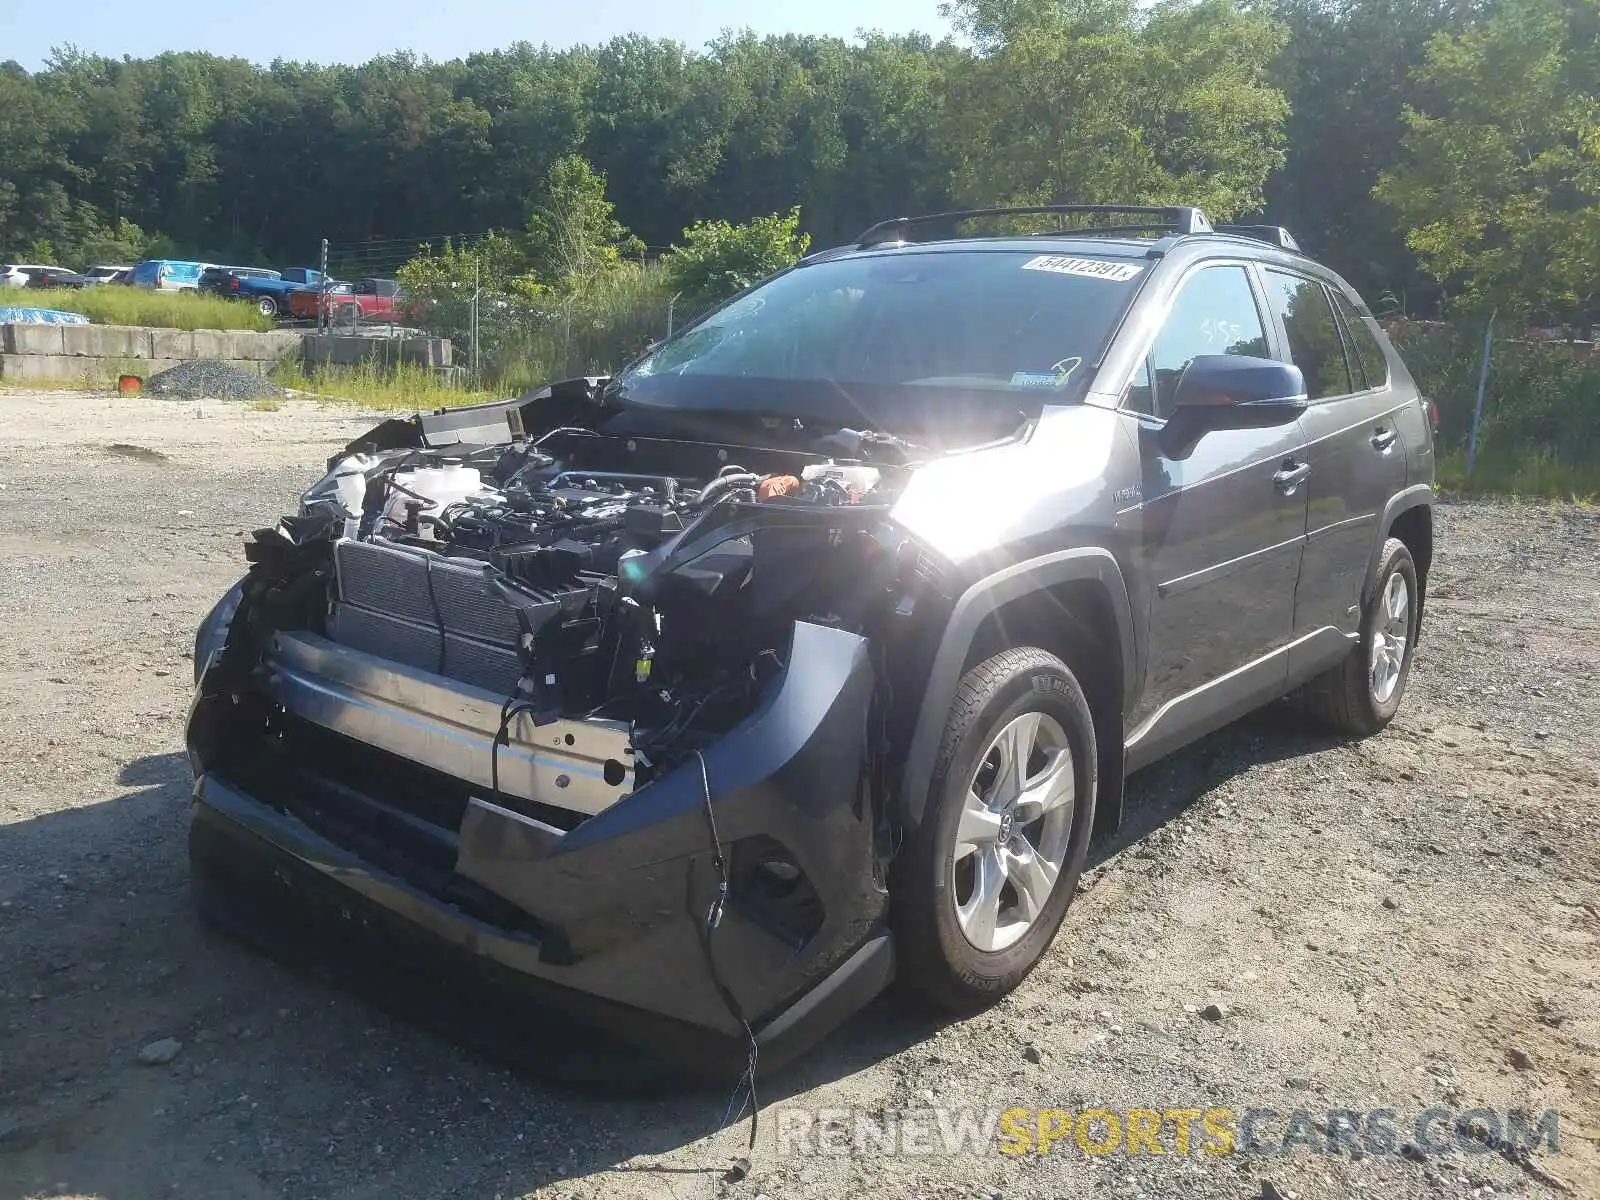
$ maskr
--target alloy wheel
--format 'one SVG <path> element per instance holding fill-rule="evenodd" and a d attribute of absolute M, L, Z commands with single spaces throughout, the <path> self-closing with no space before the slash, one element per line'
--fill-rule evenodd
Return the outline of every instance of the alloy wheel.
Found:
<path fill-rule="evenodd" d="M 1369 678 L 1374 699 L 1381 704 L 1389 701 L 1398 685 L 1405 662 L 1410 631 L 1409 615 L 1410 597 L 1407 581 L 1401 572 L 1395 571 L 1388 577 L 1380 599 L 1380 611 L 1371 644 Z"/>
<path fill-rule="evenodd" d="M 998 952 L 1016 943 L 1040 917 L 1062 870 L 1071 836 L 1076 798 L 1076 776 L 1070 744 L 1060 723 L 1042 712 L 1027 712 L 1013 719 L 994 736 L 969 782 L 952 849 L 953 885 L 951 892 L 958 924 L 967 940 L 979 951 Z"/>

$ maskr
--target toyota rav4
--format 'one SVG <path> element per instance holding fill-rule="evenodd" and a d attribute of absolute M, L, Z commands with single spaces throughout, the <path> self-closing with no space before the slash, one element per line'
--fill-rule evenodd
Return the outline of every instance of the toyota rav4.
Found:
<path fill-rule="evenodd" d="M 1091 839 L 1118 825 L 1127 774 L 1257 707 L 1295 693 L 1305 714 L 1351 737 L 1383 730 L 1407 688 L 1432 552 L 1432 440 L 1426 409 L 1406 368 L 1356 292 L 1275 228 L 1213 228 L 1196 208 L 1055 206 L 997 213 L 1087 227 L 1007 236 L 926 237 L 993 210 L 889 221 L 754 286 L 605 379 L 570 380 L 517 400 L 386 421 L 336 456 L 293 514 L 253 536 L 247 573 L 198 630 L 188 747 L 196 778 L 190 854 L 202 912 L 281 947 L 283 929 L 460 979 L 476 971 L 699 1067 L 792 1057 L 892 981 L 953 1012 L 970 1012 L 1013 990 L 1047 950 L 1072 899 Z"/>

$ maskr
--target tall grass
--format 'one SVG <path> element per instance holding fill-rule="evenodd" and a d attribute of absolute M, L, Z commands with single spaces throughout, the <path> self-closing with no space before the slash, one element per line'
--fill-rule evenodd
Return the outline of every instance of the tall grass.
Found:
<path fill-rule="evenodd" d="M 263 317 L 251 306 L 219 297 L 191 292 L 157 292 L 124 286 L 105 285 L 77 290 L 55 289 L 40 294 L 40 307 L 81 313 L 97 324 L 131 325 L 186 330 L 204 329 L 270 331 L 275 325 L 271 319 Z"/>
<path fill-rule="evenodd" d="M 618 369 L 641 353 L 647 343 L 666 336 L 671 299 L 660 266 L 626 263 L 564 306 L 553 310 L 536 337 L 525 343 L 524 357 L 519 361 L 514 353 L 505 360 L 505 368 L 538 375 L 535 365 L 545 368 L 545 379 L 609 373 Z M 679 327 L 687 317 L 680 304 L 673 315 Z"/>
<path fill-rule="evenodd" d="M 441 407 L 452 407 L 507 398 L 512 392 L 457 387 L 438 372 L 412 364 L 387 365 L 377 362 L 368 362 L 355 366 L 320 366 L 308 368 L 298 358 L 286 360 L 273 372 L 272 381 L 280 386 L 330 400 L 383 410 L 424 411 Z"/>
<path fill-rule="evenodd" d="M 689 317 L 681 303 L 675 309 L 662 272 L 655 264 L 624 263 L 570 297 L 530 300 L 513 296 L 489 296 L 479 305 L 477 379 L 507 392 L 556 379 L 610 373 L 640 353 L 646 343 L 667 334 L 670 308 L 678 326 Z M 444 295 L 427 309 L 424 323 L 431 334 L 453 339 L 457 364 L 472 368 L 471 308 L 468 300 Z"/>
<path fill-rule="evenodd" d="M 1390 334 L 1422 392 L 1439 406 L 1440 426 L 1437 442 L 1440 483 L 1456 490 L 1482 490 L 1559 497 L 1600 494 L 1600 359 L 1589 346 L 1498 339 L 1493 343 L 1474 468 L 1469 477 L 1465 466 L 1481 358 L 1483 323 L 1464 320 L 1444 324 L 1399 326 Z"/>
<path fill-rule="evenodd" d="M 1554 455 L 1538 452 L 1510 453 L 1480 451 L 1471 474 L 1466 470 L 1466 450 L 1458 448 L 1442 453 L 1437 460 L 1436 479 L 1445 493 L 1510 495 L 1585 503 L 1600 500 L 1600 463 L 1562 461 Z"/>

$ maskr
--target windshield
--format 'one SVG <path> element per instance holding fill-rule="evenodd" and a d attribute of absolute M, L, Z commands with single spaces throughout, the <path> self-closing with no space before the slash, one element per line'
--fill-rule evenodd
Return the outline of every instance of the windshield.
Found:
<path fill-rule="evenodd" d="M 776 277 L 664 343 L 622 373 L 618 381 L 627 399 L 668 404 L 693 379 L 709 387 L 729 379 L 895 387 L 940 388 L 1008 393 L 1064 390 L 1083 381 L 1083 364 L 1095 360 L 1136 286 L 1145 264 L 1135 260 L 994 249 L 905 251 L 812 263 Z"/>

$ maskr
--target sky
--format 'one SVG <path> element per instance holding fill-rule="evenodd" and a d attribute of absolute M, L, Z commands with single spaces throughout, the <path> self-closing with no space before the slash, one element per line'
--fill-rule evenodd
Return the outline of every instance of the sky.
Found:
<path fill-rule="evenodd" d="M 52 47 L 72 44 L 85 51 L 113 57 L 146 57 L 168 50 L 197 50 L 267 62 L 276 59 L 352 63 L 401 49 L 442 61 L 524 40 L 558 47 L 599 42 L 630 32 L 676 39 L 698 48 L 725 28 L 751 28 L 760 34 L 791 32 L 851 36 L 861 27 L 899 33 L 918 30 L 942 36 L 949 27 L 937 14 L 937 0 L 639 0 L 353 0 L 305 4 L 282 0 L 242 4 L 195 0 L 66 0 L 60 8 L 46 0 L 0 0 L 0 61 L 14 59 L 30 71 L 41 68 Z"/>

